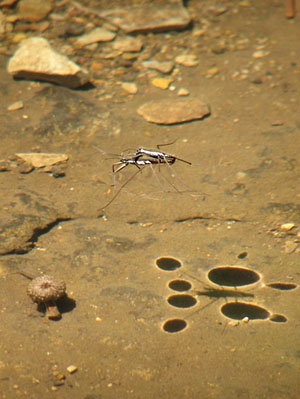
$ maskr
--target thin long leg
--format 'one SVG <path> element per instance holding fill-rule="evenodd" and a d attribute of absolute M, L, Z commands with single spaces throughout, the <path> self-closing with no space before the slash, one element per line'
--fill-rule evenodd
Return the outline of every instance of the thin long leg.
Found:
<path fill-rule="evenodd" d="M 163 191 L 165 192 L 166 191 L 163 186 L 156 173 L 151 163 L 150 166 L 154 176 L 155 176 L 155 178 L 159 184 L 162 190 Z M 158 165 L 159 167 L 159 162 Z"/>
<path fill-rule="evenodd" d="M 121 161 L 119 162 L 117 162 L 112 165 L 112 170 L 114 174 L 120 171 L 126 167 L 128 166 L 128 164 Z M 116 169 L 115 170 L 115 166 L 119 166 L 117 165 L 122 165 L 120 166 Z"/>
<path fill-rule="evenodd" d="M 186 187 L 188 193 L 189 192 L 195 192 L 195 190 L 191 190 L 190 187 L 187 186 L 185 182 L 181 179 L 179 177 L 175 172 L 171 165 L 168 163 L 166 158 L 164 156 L 164 163 L 166 163 L 168 167 L 172 174 L 174 174 L 177 180 L 185 187 Z M 179 160 L 189 164 L 190 165 L 192 165 L 193 164 L 189 162 L 178 158 L 175 159 L 178 160 Z M 169 182 L 177 192 L 180 192 L 180 190 L 178 190 L 172 182 Z M 199 193 L 202 195 L 205 195 L 201 193 Z"/>
<path fill-rule="evenodd" d="M 181 193 L 180 190 L 178 190 L 174 184 L 162 174 L 160 176 L 169 184 L 173 187 L 176 192 Z M 153 165 L 150 165 L 153 172 L 162 189 L 162 190 L 166 192 L 166 191 L 160 181 L 157 175 L 152 166 Z M 158 163 L 158 166 L 160 166 L 160 163 Z M 170 168 L 170 165 L 169 166 Z"/>
<path fill-rule="evenodd" d="M 128 178 L 125 182 L 118 190 L 110 200 L 110 201 L 101 208 L 101 210 L 103 210 L 109 206 L 115 199 L 126 185 L 131 181 L 135 178 L 134 177 L 144 169 L 144 167 L 142 167 L 138 169 L 133 175 Z"/>

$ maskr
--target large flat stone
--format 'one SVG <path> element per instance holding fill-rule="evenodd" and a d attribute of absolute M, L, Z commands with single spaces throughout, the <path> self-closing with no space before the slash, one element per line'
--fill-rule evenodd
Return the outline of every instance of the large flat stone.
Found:
<path fill-rule="evenodd" d="M 209 106 L 200 100 L 195 98 L 182 98 L 180 99 L 175 99 L 155 101 L 151 101 L 144 104 L 138 108 L 138 114 L 142 116 L 146 121 L 151 122 L 158 124 L 168 125 L 187 122 L 194 120 L 201 119 L 210 114 Z"/>
<path fill-rule="evenodd" d="M 174 30 L 183 30 L 190 24 L 191 18 L 187 10 L 182 6 L 182 2 L 177 1 L 167 1 L 164 5 L 160 5 L 153 3 L 140 6 L 136 6 L 112 9 L 101 12 L 101 15 L 115 25 L 119 27 L 127 33 L 159 32 Z"/>

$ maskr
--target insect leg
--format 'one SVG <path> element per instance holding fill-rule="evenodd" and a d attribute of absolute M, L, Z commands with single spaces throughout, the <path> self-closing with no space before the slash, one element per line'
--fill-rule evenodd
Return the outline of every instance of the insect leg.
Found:
<path fill-rule="evenodd" d="M 126 185 L 131 181 L 133 180 L 136 175 L 142 171 L 144 167 L 139 168 L 138 166 L 138 170 L 126 180 L 123 184 L 117 191 L 114 195 L 109 201 L 109 202 L 104 205 L 104 206 L 100 209 L 103 210 L 109 206 L 115 199 Z"/>

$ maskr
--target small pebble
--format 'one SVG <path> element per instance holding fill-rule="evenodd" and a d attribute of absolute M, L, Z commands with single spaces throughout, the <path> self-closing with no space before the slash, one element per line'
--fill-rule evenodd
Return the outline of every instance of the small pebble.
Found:
<path fill-rule="evenodd" d="M 136 94 L 138 90 L 137 85 L 134 83 L 127 82 L 123 82 L 121 86 L 124 90 L 130 94 Z"/>
<path fill-rule="evenodd" d="M 123 53 L 122 55 L 122 59 L 128 61 L 136 60 L 138 58 L 138 54 L 136 53 Z"/>
<path fill-rule="evenodd" d="M 12 41 L 14 43 L 18 43 L 20 42 L 27 37 L 25 33 L 21 32 L 19 33 L 17 33 L 13 36 Z"/>
<path fill-rule="evenodd" d="M 289 231 L 295 227 L 295 224 L 293 223 L 284 223 L 286 224 L 282 224 L 280 228 L 283 230 L 288 231 Z"/>
<path fill-rule="evenodd" d="M 183 88 L 180 88 L 178 91 L 178 96 L 188 96 L 190 93 L 187 89 Z"/>
<path fill-rule="evenodd" d="M 153 86 L 161 89 L 164 90 L 168 89 L 169 85 L 173 82 L 169 79 L 163 78 L 154 78 L 151 82 L 151 83 Z"/>
<path fill-rule="evenodd" d="M 217 67 L 214 67 L 210 68 L 207 72 L 209 77 L 210 75 L 210 77 L 214 76 L 219 73 L 219 69 Z"/>
<path fill-rule="evenodd" d="M 236 327 L 241 323 L 238 321 L 233 321 L 233 320 L 229 322 L 228 325 L 232 327 Z"/>
<path fill-rule="evenodd" d="M 285 254 L 290 254 L 292 253 L 297 249 L 298 245 L 296 242 L 292 241 L 286 241 L 284 245 L 283 250 Z"/>
<path fill-rule="evenodd" d="M 118 50 L 124 52 L 140 52 L 143 46 L 143 44 L 141 40 L 137 38 L 129 36 L 122 38 L 118 38 L 113 44 L 113 48 L 114 50 Z"/>
<path fill-rule="evenodd" d="M 258 59 L 258 58 L 262 58 L 267 55 L 268 55 L 268 52 L 267 52 L 263 50 L 257 50 L 259 51 L 255 51 L 252 55 L 252 57 Z"/>
<path fill-rule="evenodd" d="M 244 0 L 239 2 L 239 6 L 244 7 L 250 7 L 251 6 L 249 2 L 250 1 Z"/>
<path fill-rule="evenodd" d="M 272 122 L 271 125 L 274 126 L 282 126 L 284 124 L 283 121 L 279 120 L 276 120 Z"/>
<path fill-rule="evenodd" d="M 9 105 L 7 109 L 9 111 L 13 111 L 21 109 L 23 109 L 24 105 L 22 100 L 18 100 L 20 101 L 17 101 Z"/>
<path fill-rule="evenodd" d="M 171 72 L 174 66 L 173 62 L 171 61 L 160 62 L 155 60 L 148 60 L 142 62 L 142 65 L 147 68 L 156 70 L 165 74 L 167 74 Z"/>
<path fill-rule="evenodd" d="M 238 180 L 242 180 L 248 175 L 244 172 L 238 172 L 236 173 L 236 177 Z"/>
<path fill-rule="evenodd" d="M 33 166 L 25 162 L 24 162 L 20 164 L 18 169 L 19 173 L 23 174 L 27 174 L 31 172 L 34 168 Z"/>
<path fill-rule="evenodd" d="M 206 32 L 206 30 L 204 29 L 197 29 L 192 32 L 192 36 L 197 37 L 203 36 Z"/>
<path fill-rule="evenodd" d="M 76 366 L 72 365 L 71 365 L 67 367 L 67 371 L 71 374 L 75 373 L 78 369 Z"/>
<path fill-rule="evenodd" d="M 190 54 L 186 54 L 184 55 L 180 55 L 175 58 L 175 61 L 176 63 L 181 65 L 190 67 L 198 65 L 199 62 L 196 55 Z"/>
<path fill-rule="evenodd" d="M 213 46 L 212 45 L 211 51 L 216 54 L 218 55 L 219 54 L 223 54 L 226 50 L 226 48 L 224 44 L 222 43 L 218 43 L 220 44 L 217 44 Z"/>
<path fill-rule="evenodd" d="M 98 27 L 87 33 L 78 38 L 75 43 L 78 46 L 83 47 L 89 45 L 93 43 L 102 42 L 112 41 L 115 38 L 116 34 L 107 30 L 103 28 Z"/>
<path fill-rule="evenodd" d="M 11 168 L 9 162 L 5 160 L 0 160 L 0 172 L 5 172 L 11 170 Z"/>

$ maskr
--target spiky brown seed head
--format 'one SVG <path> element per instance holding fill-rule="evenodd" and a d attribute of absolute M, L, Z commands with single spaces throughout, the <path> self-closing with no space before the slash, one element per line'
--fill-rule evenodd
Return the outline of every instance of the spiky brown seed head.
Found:
<path fill-rule="evenodd" d="M 66 292 L 66 285 L 64 281 L 55 278 L 47 275 L 43 275 L 32 280 L 29 284 L 27 290 L 28 295 L 32 298 L 33 301 L 39 303 L 44 302 L 55 301 L 62 297 Z"/>

